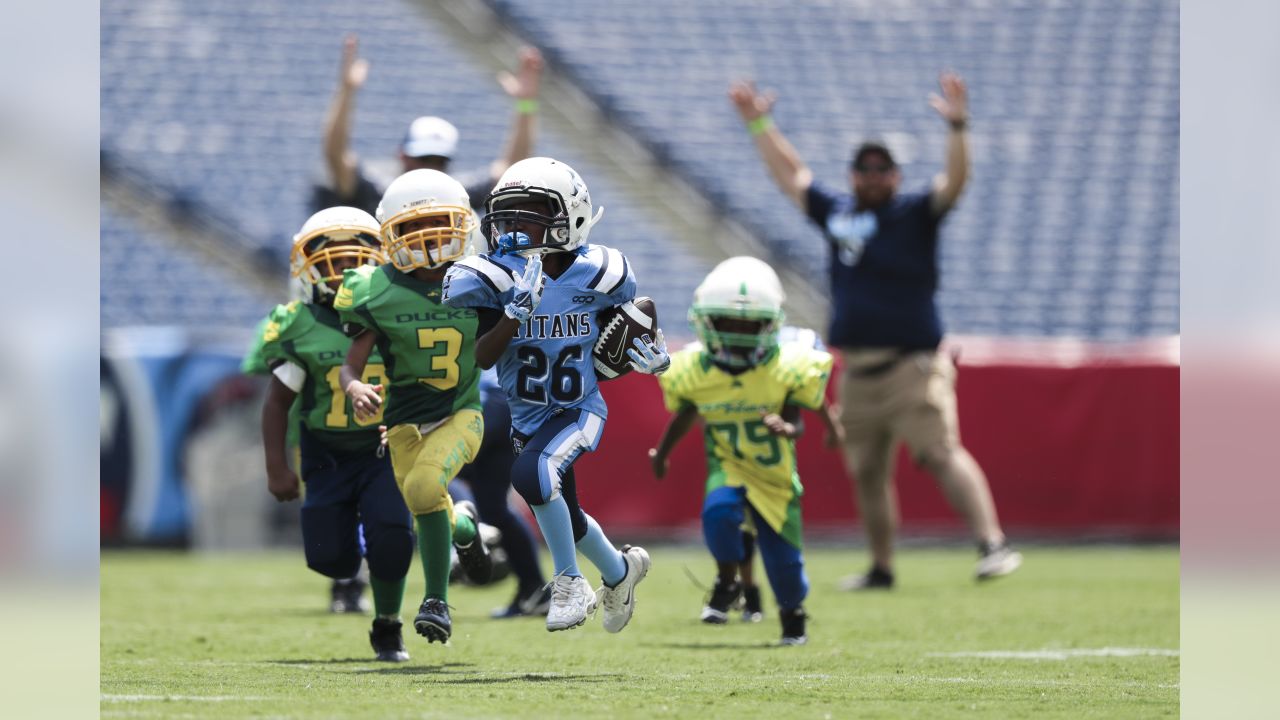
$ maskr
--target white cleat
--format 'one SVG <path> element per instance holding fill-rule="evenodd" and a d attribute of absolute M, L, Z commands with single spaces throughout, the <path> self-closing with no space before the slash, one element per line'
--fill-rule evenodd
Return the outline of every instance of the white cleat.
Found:
<path fill-rule="evenodd" d="M 557 575 L 552 583 L 552 590 L 546 625 L 548 631 L 557 631 L 575 628 L 583 624 L 589 615 L 595 611 L 597 604 L 597 597 L 586 580 L 580 576 Z"/>
<path fill-rule="evenodd" d="M 1010 574 L 1019 568 L 1022 563 L 1022 555 L 1005 545 L 1001 545 L 983 555 L 977 564 L 975 574 L 977 580 L 986 580 Z"/>
<path fill-rule="evenodd" d="M 622 551 L 627 567 L 627 573 L 617 586 L 610 588 L 603 585 L 597 593 L 603 605 L 603 625 L 606 632 L 617 633 L 624 629 L 632 617 L 636 605 L 634 588 L 646 575 L 651 565 L 649 555 L 643 548 L 636 546 L 624 546 Z"/>

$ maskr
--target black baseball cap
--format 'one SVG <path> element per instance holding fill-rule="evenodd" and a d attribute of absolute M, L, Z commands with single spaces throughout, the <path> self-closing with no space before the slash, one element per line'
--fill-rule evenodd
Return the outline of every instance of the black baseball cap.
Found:
<path fill-rule="evenodd" d="M 867 155 L 878 154 L 885 158 L 890 167 L 897 167 L 896 161 L 888 147 L 882 142 L 873 140 L 864 142 L 857 147 L 853 155 L 851 165 L 855 168 L 859 167 Z"/>

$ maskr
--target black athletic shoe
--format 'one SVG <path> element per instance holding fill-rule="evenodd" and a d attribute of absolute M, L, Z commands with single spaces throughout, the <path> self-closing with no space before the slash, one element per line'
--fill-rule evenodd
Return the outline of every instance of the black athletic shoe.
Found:
<path fill-rule="evenodd" d="M 874 565 L 866 574 L 862 575 L 849 576 L 839 581 L 838 585 L 839 589 L 847 591 L 858 591 L 880 589 L 893 589 L 895 579 L 892 572 L 886 571 Z"/>
<path fill-rule="evenodd" d="M 357 577 L 348 579 L 336 579 L 332 581 L 330 612 L 337 614 L 362 614 L 369 612 L 369 602 L 364 596 L 364 590 L 367 584 L 361 579 Z"/>
<path fill-rule="evenodd" d="M 476 585 L 482 585 L 490 581 L 492 573 L 492 561 L 487 547 L 478 531 L 471 543 L 465 546 L 454 544 L 460 565 L 468 581 Z M 468 500 L 455 504 L 455 512 L 469 517 L 478 524 L 478 515 L 474 504 Z"/>
<path fill-rule="evenodd" d="M 738 600 L 742 592 L 742 585 L 736 581 L 725 583 L 718 577 L 709 598 L 701 614 L 701 621 L 710 624 L 725 624 L 728 620 L 729 612 L 734 603 Z"/>
<path fill-rule="evenodd" d="M 742 621 L 752 623 L 759 622 L 763 620 L 762 604 L 759 587 L 757 586 L 743 588 Z"/>
<path fill-rule="evenodd" d="M 415 630 L 430 642 L 437 642 L 446 643 L 451 635 L 451 620 L 448 607 L 444 600 L 436 598 L 427 598 L 422 604 L 414 622 Z"/>
<path fill-rule="evenodd" d="M 802 645 L 807 643 L 807 637 L 805 628 L 807 615 L 802 607 L 792 609 L 779 609 L 782 631 L 781 644 L 785 646 L 796 645 Z"/>
<path fill-rule="evenodd" d="M 390 662 L 404 662 L 410 659 L 403 642 L 402 633 L 402 623 L 398 620 L 391 620 L 380 618 L 374 618 L 369 635 L 371 645 L 376 654 L 376 660 Z"/>

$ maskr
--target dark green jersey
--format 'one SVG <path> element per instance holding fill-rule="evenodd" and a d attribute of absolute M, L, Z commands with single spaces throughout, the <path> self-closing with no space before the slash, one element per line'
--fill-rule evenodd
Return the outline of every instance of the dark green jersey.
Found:
<path fill-rule="evenodd" d="M 441 284 L 421 281 L 386 264 L 379 267 L 364 266 L 347 271 L 334 303 L 348 334 L 355 335 L 366 329 L 375 333 L 377 346 L 385 363 L 389 389 L 385 419 L 388 426 L 406 423 L 423 424 L 443 419 L 464 408 L 479 409 L 479 369 L 476 365 L 474 348 L 478 330 L 478 312 L 473 308 L 451 308 L 441 304 Z"/>
<path fill-rule="evenodd" d="M 265 336 L 267 328 L 272 325 L 272 318 L 277 313 L 273 311 L 269 316 L 263 319 L 256 329 L 253 342 L 242 361 L 241 370 L 245 375 L 268 375 L 272 372 L 264 357 Z M 287 424 L 286 447 L 296 450 L 299 445 L 299 429 L 301 421 L 299 413 L 299 403 L 296 397 L 294 402 L 290 405 Z"/>
<path fill-rule="evenodd" d="M 338 314 L 332 309 L 319 304 L 304 304 L 296 301 L 276 307 L 260 330 L 257 354 L 252 352 L 245 362 L 246 369 L 252 360 L 273 369 L 284 363 L 291 363 L 305 373 L 295 406 L 303 425 L 327 447 L 340 452 L 350 452 L 376 449 L 379 442 L 377 427 L 382 421 L 382 413 L 367 420 L 357 419 L 341 386 L 339 374 L 351 341 L 341 330 Z M 380 357 L 374 353 L 366 365 L 363 380 L 374 384 L 383 382 L 384 370 Z"/>

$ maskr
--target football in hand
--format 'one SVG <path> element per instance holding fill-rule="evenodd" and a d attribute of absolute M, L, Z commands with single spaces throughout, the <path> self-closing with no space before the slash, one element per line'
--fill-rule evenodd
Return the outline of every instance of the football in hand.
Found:
<path fill-rule="evenodd" d="M 634 348 L 633 339 L 648 335 L 651 340 L 658 330 L 657 308 L 650 297 L 638 297 L 632 301 L 601 311 L 598 316 L 600 331 L 593 350 L 593 361 L 597 378 L 601 380 L 610 380 L 626 374 L 633 369 L 626 349 Z"/>

